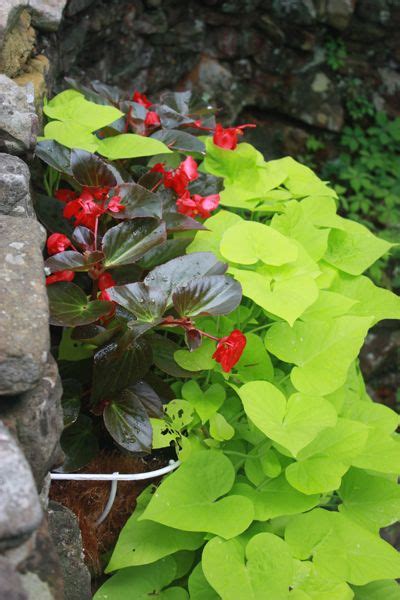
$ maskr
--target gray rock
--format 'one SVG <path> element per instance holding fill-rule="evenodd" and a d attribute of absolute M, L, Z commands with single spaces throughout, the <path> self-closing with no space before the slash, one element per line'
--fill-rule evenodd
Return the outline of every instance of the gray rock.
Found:
<path fill-rule="evenodd" d="M 7 216 L 0 216 L 0 280 L 2 284 L 2 296 L 0 314 L 0 395 L 16 395 L 33 388 L 41 378 L 48 360 L 49 340 L 47 295 L 44 283 L 44 271 L 41 247 L 43 240 L 43 229 L 36 220 Z"/>
<path fill-rule="evenodd" d="M 3 45 L 4 39 L 6 35 L 9 31 L 14 25 L 18 19 L 20 13 L 25 6 L 27 6 L 29 0 L 2 0 L 0 3 L 0 47 Z"/>
<path fill-rule="evenodd" d="M 48 513 L 49 528 L 51 536 L 56 547 L 63 571 L 65 600 L 87 600 L 91 599 L 90 575 L 88 570 L 83 561 L 83 555 L 81 535 L 76 516 L 67 508 L 56 502 L 50 502 Z"/>
<path fill-rule="evenodd" d="M 333 27 L 339 30 L 344 30 L 349 26 L 355 7 L 355 0 L 318 0 L 316 4 L 319 16 L 323 20 Z"/>
<path fill-rule="evenodd" d="M 38 118 L 35 112 L 33 104 L 34 98 L 33 88 L 19 86 L 5 75 L 0 75 L 0 150 L 15 154 L 19 154 L 33 149 L 36 139 L 38 127 Z"/>
<path fill-rule="evenodd" d="M 44 477 L 52 467 L 62 463 L 63 455 L 59 442 L 60 435 L 63 429 L 63 414 L 61 404 L 62 389 L 57 366 L 51 355 L 43 375 L 37 387 L 21 395 L 18 399 L 4 397 L 0 403 L 0 417 L 7 426 L 15 433 L 27 459 L 30 464 L 38 489 L 41 489 Z"/>
<path fill-rule="evenodd" d="M 42 512 L 34 480 L 28 464 L 15 440 L 4 424 L 0 422 L 0 547 L 0 551 L 19 545 L 30 536 L 38 527 L 42 519 Z"/>
<path fill-rule="evenodd" d="M 28 166 L 19 158 L 11 155 L 0 153 L 0 214 L 15 216 L 27 216 L 34 217 L 34 211 L 29 188 L 30 174 Z"/>
<path fill-rule="evenodd" d="M 28 600 L 28 597 L 22 586 L 20 577 L 16 571 L 13 568 L 12 564 L 4 558 L 0 558 L 0 598 L 7 600 Z"/>
<path fill-rule="evenodd" d="M 39 28 L 48 31 L 56 31 L 59 27 L 67 0 L 29 0 L 29 4 L 31 8 L 33 25 Z"/>

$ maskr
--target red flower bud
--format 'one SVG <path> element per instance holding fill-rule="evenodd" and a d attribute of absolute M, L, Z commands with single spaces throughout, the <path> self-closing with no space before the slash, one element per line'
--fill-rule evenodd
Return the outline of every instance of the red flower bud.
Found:
<path fill-rule="evenodd" d="M 112 277 L 110 273 L 105 272 L 99 277 L 98 281 L 98 285 L 100 290 L 103 291 L 107 289 L 108 288 L 112 287 L 117 284 L 116 283 Z"/>
<path fill-rule="evenodd" d="M 70 270 L 66 270 L 62 271 L 59 271 L 47 277 L 46 278 L 46 285 L 50 285 L 54 283 L 59 282 L 65 281 L 69 282 L 73 280 L 75 276 L 75 272 Z"/>
<path fill-rule="evenodd" d="M 159 117 L 158 114 L 154 111 L 148 111 L 145 118 L 145 126 L 148 127 L 154 127 L 162 125 Z"/>
<path fill-rule="evenodd" d="M 239 360 L 242 354 L 247 342 L 245 335 L 239 330 L 235 330 L 230 333 L 230 335 L 222 338 L 218 341 L 216 350 L 212 356 L 221 366 L 224 372 L 229 372 Z"/>
<path fill-rule="evenodd" d="M 72 246 L 70 241 L 64 234 L 58 233 L 52 233 L 47 240 L 47 250 L 50 255 L 65 251 L 67 248 Z"/>

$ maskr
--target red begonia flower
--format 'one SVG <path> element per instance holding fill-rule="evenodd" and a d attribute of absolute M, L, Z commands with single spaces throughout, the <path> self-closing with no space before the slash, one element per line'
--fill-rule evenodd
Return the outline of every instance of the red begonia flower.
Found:
<path fill-rule="evenodd" d="M 173 189 L 180 197 L 185 192 L 189 182 L 196 180 L 199 177 L 197 163 L 192 157 L 187 157 L 177 168 L 171 171 L 161 170 L 160 168 L 160 164 L 155 165 L 157 168 L 157 172 L 163 172 L 163 182 L 165 187 Z M 152 170 L 156 170 L 153 166 Z"/>
<path fill-rule="evenodd" d="M 46 285 L 49 285 L 58 282 L 62 282 L 64 281 L 69 282 L 73 280 L 75 276 L 75 272 L 70 270 L 63 270 L 65 271 L 60 271 L 46 277 Z"/>
<path fill-rule="evenodd" d="M 227 128 L 223 128 L 221 124 L 217 124 L 215 128 L 214 133 L 213 140 L 214 144 L 222 148 L 230 150 L 234 150 L 237 146 L 238 139 L 238 135 L 243 135 L 243 129 L 256 127 L 256 124 L 247 124 L 236 127 Z"/>
<path fill-rule="evenodd" d="M 121 197 L 119 196 L 115 196 L 110 199 L 110 200 L 108 204 L 107 209 L 112 212 L 118 213 L 123 211 L 127 208 L 126 207 L 125 205 L 121 204 Z"/>
<path fill-rule="evenodd" d="M 151 127 L 160 126 L 161 124 L 160 118 L 159 118 L 158 114 L 154 111 L 148 111 L 145 118 L 145 126 L 147 127 Z"/>
<path fill-rule="evenodd" d="M 146 97 L 146 95 L 141 93 L 137 91 L 135 91 L 132 97 L 132 100 L 137 103 L 140 104 L 146 108 L 148 108 L 152 106 L 152 102 Z"/>
<path fill-rule="evenodd" d="M 216 350 L 212 357 L 216 362 L 220 363 L 224 372 L 229 372 L 236 364 L 239 360 L 242 354 L 247 342 L 245 335 L 241 331 L 236 329 L 230 333 L 230 335 L 222 338 L 218 341 Z"/>
<path fill-rule="evenodd" d="M 67 248 L 72 246 L 70 241 L 64 234 L 58 233 L 52 233 L 47 240 L 47 250 L 50 255 L 65 251 Z"/>
<path fill-rule="evenodd" d="M 83 225 L 93 230 L 95 227 L 96 221 L 100 215 L 104 213 L 104 209 L 95 203 L 94 199 L 91 193 L 85 190 L 84 190 L 77 199 L 67 203 L 63 212 L 64 217 L 69 218 L 75 217 L 75 226 Z"/>
<path fill-rule="evenodd" d="M 95 200 L 104 202 L 106 200 L 110 190 L 110 187 L 99 187 L 95 188 L 83 188 L 83 192 L 91 194 L 94 198 Z M 82 198 L 82 193 L 81 196 Z"/>
<path fill-rule="evenodd" d="M 74 191 L 70 189 L 58 189 L 54 194 L 55 198 L 63 202 L 69 202 L 77 198 L 78 194 Z"/>
<path fill-rule="evenodd" d="M 184 214 L 190 217 L 194 217 L 199 216 L 203 218 L 207 218 L 211 216 L 211 211 L 215 210 L 218 207 L 220 198 L 218 194 L 203 197 L 195 193 L 192 197 L 187 189 L 176 201 L 176 205 L 179 213 Z"/>

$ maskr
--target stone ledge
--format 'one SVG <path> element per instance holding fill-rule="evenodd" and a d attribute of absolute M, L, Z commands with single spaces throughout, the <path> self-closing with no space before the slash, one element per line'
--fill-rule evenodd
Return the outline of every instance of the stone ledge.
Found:
<path fill-rule="evenodd" d="M 35 215 L 31 198 L 29 185 L 30 183 L 30 172 L 28 166 L 19 158 L 8 154 L 0 153 L 0 214 L 18 217 L 22 216 L 29 217 L 34 217 Z"/>
<path fill-rule="evenodd" d="M 16 441 L 5 426 L 0 421 L 0 550 L 3 551 L 21 545 L 38 527 L 42 519 L 42 512 L 35 484 L 29 466 Z"/>
<path fill-rule="evenodd" d="M 12 154 L 21 154 L 25 152 L 32 151 L 36 142 L 36 137 L 38 129 L 38 117 L 35 112 L 33 104 L 34 100 L 34 95 L 33 84 L 23 87 L 18 86 L 16 83 L 5 75 L 0 75 L 0 150 L 8 152 Z"/>
<path fill-rule="evenodd" d="M 16 395 L 31 389 L 38 384 L 47 363 L 49 347 L 48 304 L 44 280 L 44 270 L 41 249 L 44 239 L 44 231 L 37 221 L 8 216 L 0 216 L 0 279 L 3 284 L 3 290 L 0 314 L 0 330 L 2 334 L 0 338 L 0 395 Z"/>

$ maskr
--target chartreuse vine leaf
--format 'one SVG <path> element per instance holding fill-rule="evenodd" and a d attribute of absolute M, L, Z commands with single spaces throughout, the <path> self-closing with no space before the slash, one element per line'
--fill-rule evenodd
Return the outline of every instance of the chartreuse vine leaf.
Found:
<path fill-rule="evenodd" d="M 397 482 L 353 468 L 344 476 L 339 494 L 343 502 L 339 507 L 340 512 L 351 519 L 356 521 L 367 528 L 378 531 L 382 527 L 387 526 L 400 520 L 400 488 Z"/>
<path fill-rule="evenodd" d="M 240 303 L 242 296 L 242 292 L 240 284 L 233 279 L 224 275 L 216 275 L 212 276 L 207 276 L 196 279 L 181 287 L 177 288 L 172 297 L 173 305 L 179 316 L 185 316 L 189 317 L 201 314 L 214 315 L 228 314 L 234 310 Z"/>
<path fill-rule="evenodd" d="M 220 244 L 224 232 L 232 226 L 242 221 L 241 217 L 229 211 L 221 210 L 219 212 L 212 216 L 204 222 L 204 226 L 208 229 L 204 231 L 198 231 L 190 245 L 188 246 L 187 251 L 189 253 L 195 252 L 210 251 L 221 260 L 224 260 L 220 252 Z"/>
<path fill-rule="evenodd" d="M 234 539 L 226 541 L 217 537 L 208 542 L 204 549 L 202 557 L 202 566 L 206 579 L 223 600 L 259 600 L 263 598 L 269 598 L 275 600 L 286 600 L 293 575 L 293 560 L 288 546 L 282 539 L 275 535 L 268 533 L 260 533 L 252 537 L 245 548 L 238 540 Z"/>
<path fill-rule="evenodd" d="M 355 597 L 352 589 L 344 582 L 339 582 L 331 575 L 320 568 L 316 569 L 314 565 L 307 561 L 300 563 L 301 567 L 304 571 L 289 596 L 289 600 L 351 600 Z"/>
<path fill-rule="evenodd" d="M 108 159 L 113 160 L 132 158 L 151 156 L 158 154 L 165 154 L 173 152 L 164 143 L 156 139 L 130 133 L 124 133 L 122 134 L 99 140 L 97 152 Z"/>
<path fill-rule="evenodd" d="M 245 496 L 252 500 L 254 504 L 255 515 L 255 519 L 262 521 L 266 521 L 277 517 L 290 515 L 300 513 L 309 510 L 317 505 L 320 497 L 318 494 L 310 495 L 303 494 L 289 484 L 284 474 L 278 477 L 270 480 L 257 490 L 244 483 L 235 484 L 232 491 Z"/>
<path fill-rule="evenodd" d="M 360 275 L 381 257 L 389 251 L 393 244 L 380 239 L 371 233 L 367 228 L 360 224 L 352 221 L 337 217 L 338 222 L 337 229 L 332 229 L 329 235 L 328 245 L 328 249 L 324 257 L 326 261 L 340 270 L 352 275 Z"/>
<path fill-rule="evenodd" d="M 284 213 L 274 216 L 271 223 L 271 227 L 288 237 L 297 240 L 306 250 L 313 259 L 319 261 L 324 255 L 328 246 L 329 229 L 319 229 L 308 219 L 302 208 L 301 203 L 292 201 L 285 204 Z"/>
<path fill-rule="evenodd" d="M 399 425 L 400 419 L 399 415 L 385 405 L 375 403 L 368 399 L 362 400 L 351 398 L 350 402 L 347 396 L 341 411 L 341 416 L 361 422 L 380 430 L 384 434 L 390 434 L 394 432 Z"/>
<path fill-rule="evenodd" d="M 106 570 L 107 573 L 127 567 L 152 563 L 164 557 L 181 550 L 195 550 L 203 544 L 203 534 L 183 531 L 179 529 L 175 529 L 150 521 L 142 521 L 138 520 L 151 498 L 153 492 L 149 486 L 140 496 L 135 511 L 126 523 L 121 532 Z"/>
<path fill-rule="evenodd" d="M 196 453 L 190 456 L 177 471 L 164 480 L 155 493 L 140 519 L 148 519 L 168 526 L 190 531 L 201 531 L 213 533 L 225 538 L 231 538 L 243 532 L 249 525 L 253 519 L 253 509 L 252 504 L 248 499 L 241 496 L 234 495 L 222 498 L 230 491 L 234 483 L 235 473 L 231 462 L 223 454 L 210 450 Z"/>
<path fill-rule="evenodd" d="M 291 192 L 293 197 L 297 197 L 301 198 L 314 195 L 318 197 L 318 203 L 323 204 L 326 197 L 337 197 L 336 192 L 325 183 L 319 179 L 315 173 L 308 167 L 288 156 L 276 160 L 270 161 L 268 164 L 276 169 L 286 173 L 286 177 L 283 183 L 286 188 Z"/>
<path fill-rule="evenodd" d="M 292 395 L 287 399 L 281 391 L 271 383 L 264 381 L 255 381 L 244 384 L 238 391 L 247 415 L 251 420 L 262 432 L 273 440 L 287 449 L 295 456 L 316 437 L 319 432 L 328 427 L 335 425 L 337 417 L 336 411 L 328 401 L 320 397 L 297 393 Z"/>
<path fill-rule="evenodd" d="M 313 278 L 308 275 L 304 275 L 292 276 L 286 279 L 280 280 L 274 280 L 272 276 L 268 276 L 254 271 L 234 268 L 230 268 L 229 273 L 239 281 L 242 287 L 243 295 L 249 298 L 268 312 L 273 314 L 285 320 L 291 325 L 302 315 L 305 310 L 317 300 L 319 291 L 318 287 Z"/>
<path fill-rule="evenodd" d="M 220 600 L 220 597 L 210 585 L 204 575 L 201 563 L 200 561 L 193 570 L 189 577 L 188 581 L 188 585 L 190 600 Z"/>
<path fill-rule="evenodd" d="M 225 390 L 221 384 L 213 384 L 210 386 L 203 392 L 197 382 L 192 380 L 184 383 L 182 387 L 182 395 L 193 407 L 201 419 L 202 423 L 206 423 L 217 411 L 223 405 L 226 395 Z"/>
<path fill-rule="evenodd" d="M 309 306 L 301 316 L 301 319 L 305 321 L 311 320 L 311 321 L 331 319 L 348 314 L 353 306 L 357 304 L 358 302 L 346 296 L 330 291 L 321 290 L 317 299 L 311 306 Z"/>
<path fill-rule="evenodd" d="M 342 477 L 357 458 L 363 452 L 368 436 L 368 427 L 359 422 L 339 418 L 335 427 L 328 428 L 323 431 L 306 447 L 299 453 L 298 461 L 289 465 L 286 469 L 286 477 L 291 485 L 305 494 L 312 494 L 332 491 L 340 486 Z"/>
<path fill-rule="evenodd" d="M 312 556 L 315 567 L 320 568 L 337 581 L 347 581 L 348 583 L 361 586 L 377 580 L 398 578 L 400 573 L 400 557 L 395 549 L 380 538 L 378 534 L 372 533 L 340 513 L 316 509 L 311 512 L 294 517 L 286 527 L 285 538 L 296 557 L 305 559 Z"/>
<path fill-rule="evenodd" d="M 220 246 L 220 250 L 223 256 L 228 260 L 232 262 L 248 265 L 255 264 L 260 260 L 266 264 L 278 266 L 296 260 L 298 253 L 297 245 L 291 240 L 269 226 L 260 223 L 247 221 L 243 221 L 231 227 L 225 232 L 222 238 Z"/>
<path fill-rule="evenodd" d="M 353 590 L 355 593 L 354 600 L 398 600 L 399 596 L 399 585 L 396 581 L 390 580 L 385 581 L 377 581 L 360 587 L 358 586 L 353 586 Z"/>
<path fill-rule="evenodd" d="M 268 380 L 272 382 L 274 371 L 271 359 L 265 348 L 261 338 L 257 334 L 248 333 L 246 336 L 247 342 L 243 353 L 235 368 L 237 375 L 243 383 L 255 380 Z"/>
<path fill-rule="evenodd" d="M 96 152 L 98 147 L 99 141 L 97 137 L 87 128 L 74 122 L 66 121 L 51 121 L 44 127 L 44 140 L 53 140 L 64 146 L 71 149 L 76 148 L 88 151 L 89 152 Z"/>
<path fill-rule="evenodd" d="M 88 101 L 82 94 L 74 90 L 66 90 L 52 99 L 44 106 L 43 110 L 46 115 L 51 118 L 60 121 L 67 121 L 81 126 L 92 132 L 102 128 L 123 116 L 122 112 L 116 108 L 111 106 L 105 106 Z"/>
<path fill-rule="evenodd" d="M 300 391 L 307 394 L 327 394 L 336 390 L 345 382 L 348 370 L 352 362 L 357 356 L 371 323 L 371 318 L 365 317 L 342 316 L 336 319 L 321 321 L 296 322 L 291 329 L 286 323 L 279 323 L 272 326 L 266 336 L 266 343 L 267 349 L 281 360 L 296 364 L 291 373 L 291 379 L 294 386 Z"/>
<path fill-rule="evenodd" d="M 188 593 L 182 588 L 176 586 L 164 590 L 175 578 L 177 574 L 177 564 L 173 556 L 168 556 L 152 564 L 148 565 L 130 567 L 122 569 L 105 582 L 93 597 L 93 600 L 127 600 L 130 598 L 137 600 L 148 600 L 149 597 L 156 596 L 160 600 L 188 600 Z"/>
<path fill-rule="evenodd" d="M 350 313 L 354 315 L 363 316 L 373 316 L 373 324 L 383 319 L 400 319 L 400 297 L 388 290 L 377 287 L 371 280 L 364 276 L 354 277 L 345 274 L 341 274 L 341 276 L 336 278 L 332 286 L 331 290 L 357 301 L 351 309 Z"/>
<path fill-rule="evenodd" d="M 359 468 L 376 471 L 381 473 L 396 474 L 400 473 L 400 442 L 398 437 L 383 434 L 380 428 L 376 427 L 370 429 L 367 441 L 363 453 L 356 457 L 352 464 Z"/>
<path fill-rule="evenodd" d="M 59 282 L 47 287 L 47 291 L 49 300 L 50 316 L 50 324 L 71 327 L 88 324 L 93 322 L 109 313 L 112 308 L 112 303 L 98 300 L 89 301 L 83 290 L 78 286 L 69 282 Z"/>
<path fill-rule="evenodd" d="M 124 222 L 109 229 L 103 237 L 102 247 L 105 257 L 104 267 L 109 268 L 129 264 L 135 262 L 144 255 L 147 251 L 166 240 L 166 233 L 165 224 L 154 219 L 141 219 L 137 220 Z"/>
<path fill-rule="evenodd" d="M 215 351 L 215 343 L 210 340 L 203 340 L 201 346 L 195 350 L 191 352 L 185 349 L 177 350 L 174 354 L 174 358 L 179 366 L 186 370 L 193 371 L 209 370 L 215 368 L 216 364 L 212 357 L 212 356 Z"/>

